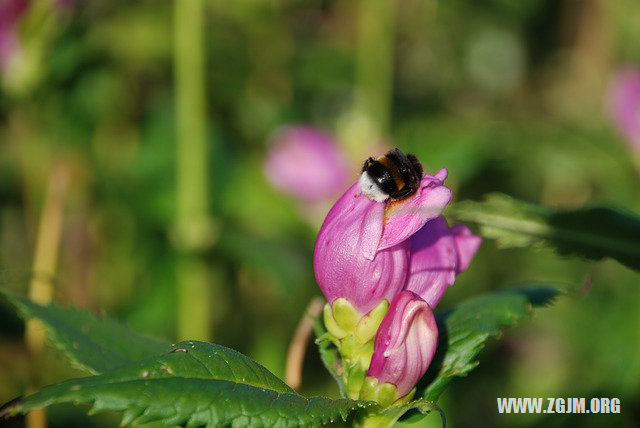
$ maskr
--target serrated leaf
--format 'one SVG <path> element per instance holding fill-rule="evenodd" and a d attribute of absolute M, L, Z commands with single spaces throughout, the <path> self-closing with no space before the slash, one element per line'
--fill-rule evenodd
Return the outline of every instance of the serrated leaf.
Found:
<path fill-rule="evenodd" d="M 159 421 L 166 426 L 183 424 L 189 426 L 309 426 L 347 418 L 355 409 L 370 407 L 374 403 L 344 399 L 333 400 L 323 397 L 306 398 L 295 392 L 282 381 L 261 365 L 234 350 L 217 345 L 194 341 L 187 341 L 179 343 L 172 352 L 132 364 L 101 375 L 72 380 L 59 384 L 49 386 L 23 399 L 9 403 L 0 410 L 0 415 L 23 413 L 52 404 L 67 402 L 82 403 L 93 403 L 92 411 L 112 410 L 124 412 L 123 424 Z"/>
<path fill-rule="evenodd" d="M 89 312 L 75 308 L 66 308 L 55 305 L 43 306 L 31 302 L 28 298 L 14 295 L 0 291 L 12 305 L 16 307 L 24 319 L 37 318 L 45 325 L 49 339 L 53 345 L 63 351 L 76 367 L 94 374 L 99 374 L 160 353 L 165 352 L 169 349 L 170 343 L 138 334 L 125 325 L 107 318 L 99 319 Z"/>
<path fill-rule="evenodd" d="M 560 291 L 555 287 L 539 285 L 528 286 L 504 290 L 474 298 L 463 303 L 438 318 L 438 325 L 440 337 L 439 346 L 431 366 L 419 384 L 417 396 L 421 396 L 430 401 L 436 401 L 450 381 L 457 376 L 464 376 L 478 365 L 477 356 L 490 337 L 500 335 L 503 328 L 512 326 L 530 314 L 533 306 L 548 305 Z"/>
<path fill-rule="evenodd" d="M 561 254 L 581 257 L 591 260 L 600 260 L 606 257 L 612 258 L 632 269 L 640 270 L 640 218 L 636 215 L 608 207 L 594 206 L 573 210 L 557 211 L 536 205 L 520 201 L 503 194 L 491 194 L 482 202 L 465 201 L 454 205 L 448 213 L 457 220 L 479 224 L 483 235 L 496 240 L 501 247 L 519 247 L 538 245 L 549 247 Z"/>

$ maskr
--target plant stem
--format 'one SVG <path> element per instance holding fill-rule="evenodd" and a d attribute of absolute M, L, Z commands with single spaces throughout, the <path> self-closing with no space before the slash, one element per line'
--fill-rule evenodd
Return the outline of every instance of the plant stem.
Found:
<path fill-rule="evenodd" d="M 353 107 L 338 123 L 338 134 L 351 158 L 358 161 L 371 155 L 371 150 L 376 148 L 389 132 L 393 83 L 394 46 L 395 38 L 395 2 L 391 0 L 360 0 L 358 6 L 355 89 L 355 98 Z"/>
<path fill-rule="evenodd" d="M 64 209 L 68 183 L 68 172 L 63 166 L 59 166 L 52 172 L 43 207 L 37 234 L 33 266 L 33 275 L 29 285 L 29 297 L 32 301 L 41 305 L 48 305 L 53 299 L 53 279 L 55 275 L 59 251 Z M 30 350 L 38 352 L 42 349 L 44 342 L 44 330 L 35 328 L 37 321 L 27 321 L 26 338 L 27 344 Z"/>
<path fill-rule="evenodd" d="M 395 13 L 393 0 L 360 0 L 359 5 L 358 34 L 357 61 L 356 68 L 357 102 L 358 109 L 366 113 L 380 135 L 387 134 L 390 122 L 391 100 L 393 73 L 395 28 Z"/>
<path fill-rule="evenodd" d="M 58 165 L 51 174 L 37 232 L 33 265 L 33 274 L 29 286 L 28 296 L 32 301 L 41 305 L 48 305 L 53 300 L 53 279 L 55 275 L 58 260 L 65 202 L 68 184 L 68 171 L 64 165 Z M 45 342 L 45 330 L 39 320 L 33 319 L 27 321 L 25 332 L 25 341 L 32 358 L 40 354 Z M 26 426 L 30 428 L 44 428 L 46 424 L 46 418 L 44 408 L 28 413 L 26 420 Z M 29 386 L 30 391 L 36 390 L 33 384 Z"/>
<path fill-rule="evenodd" d="M 209 214 L 209 176 L 208 171 L 209 153 L 207 141 L 204 65 L 205 61 L 204 44 L 204 0 L 175 0 L 174 5 L 174 51 L 176 90 L 177 156 L 177 213 L 175 236 L 175 244 L 181 256 L 177 270 L 178 294 L 178 321 L 177 334 L 180 339 L 190 339 L 211 340 L 211 275 L 202 254 L 213 245 L 212 220 Z"/>
<path fill-rule="evenodd" d="M 313 330 L 313 318 L 320 318 L 324 305 L 324 299 L 315 296 L 308 305 L 297 327 L 288 349 L 285 374 L 286 383 L 295 390 L 299 389 L 302 383 L 302 371 L 304 358 L 308 342 Z"/>

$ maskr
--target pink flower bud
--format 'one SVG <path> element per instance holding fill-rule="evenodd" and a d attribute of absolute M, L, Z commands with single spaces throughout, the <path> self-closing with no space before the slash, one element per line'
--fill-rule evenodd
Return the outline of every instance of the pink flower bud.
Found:
<path fill-rule="evenodd" d="M 405 242 L 377 253 L 377 245 L 380 240 L 384 223 L 384 212 L 385 204 L 372 201 L 361 194 L 357 183 L 343 195 L 329 212 L 321 228 L 314 251 L 314 269 L 317 281 L 326 298 L 331 304 L 340 297 L 345 297 L 363 316 L 384 299 L 390 301 L 404 285 L 409 265 L 409 241 Z"/>
<path fill-rule="evenodd" d="M 266 176 L 274 187 L 295 197 L 308 201 L 317 201 L 337 194 L 345 189 L 350 175 L 347 161 L 337 145 L 329 135 L 310 127 L 300 126 L 292 126 L 279 131 L 272 139 L 272 145 L 269 150 L 264 167 Z"/>
<path fill-rule="evenodd" d="M 430 221 L 419 231 L 411 237 L 411 251 L 410 268 L 405 289 L 412 291 L 417 294 L 433 308 L 439 303 L 448 286 L 453 285 L 456 276 L 467 268 L 482 242 L 482 238 L 473 234 L 465 225 L 459 225 L 449 228 L 447 221 L 441 216 Z"/>
<path fill-rule="evenodd" d="M 435 319 L 429 305 L 415 293 L 408 291 L 402 291 L 391 303 L 390 307 L 377 332 L 374 343 L 374 353 L 366 376 L 378 379 L 378 386 L 386 383 L 395 385 L 397 389 L 397 398 L 402 398 L 410 392 L 426 371 L 432 360 L 437 347 L 438 337 L 438 331 Z"/>
<path fill-rule="evenodd" d="M 438 216 L 451 199 L 451 191 L 442 184 L 448 172 L 444 169 L 434 176 L 424 175 L 416 193 L 404 199 L 390 202 L 377 202 L 364 196 L 356 182 L 336 203 L 330 211 L 321 227 L 314 251 L 314 269 L 317 281 L 324 294 L 330 303 L 341 297 L 345 298 L 364 315 L 384 299 L 390 301 L 404 288 L 409 270 L 411 236 L 417 232 L 430 220 Z"/>
<path fill-rule="evenodd" d="M 614 77 L 609 92 L 609 96 L 610 112 L 615 125 L 620 133 L 622 134 L 633 149 L 640 153 L 640 69 L 636 68 L 629 68 L 619 71 Z"/>

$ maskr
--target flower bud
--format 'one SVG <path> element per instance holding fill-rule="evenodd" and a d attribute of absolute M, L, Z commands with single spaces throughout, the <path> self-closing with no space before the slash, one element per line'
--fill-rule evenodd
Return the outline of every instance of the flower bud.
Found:
<path fill-rule="evenodd" d="M 442 170 L 435 176 L 424 175 L 417 193 L 405 199 L 388 202 L 376 202 L 363 195 L 357 183 L 350 188 L 336 203 L 327 216 L 319 233 L 314 252 L 314 269 L 317 281 L 327 300 L 332 303 L 339 298 L 346 298 L 363 316 L 384 300 L 390 301 L 404 288 L 409 270 L 410 237 L 419 230 L 430 220 L 438 216 L 450 200 L 451 191 L 441 183 L 446 177 L 446 170 Z"/>
<path fill-rule="evenodd" d="M 328 214 L 318 236 L 314 253 L 314 270 L 319 286 L 330 303 L 341 297 L 345 298 L 358 309 L 361 315 L 366 314 L 382 300 L 390 301 L 404 285 L 409 265 L 409 242 L 406 242 L 375 254 L 382 232 L 384 220 L 384 204 L 371 201 L 361 194 L 358 186 L 354 185 L 341 197 Z M 372 260 L 365 256 L 371 253 L 376 255 Z"/>
<path fill-rule="evenodd" d="M 363 387 L 360 395 L 361 399 L 374 399 L 385 406 L 405 397 L 411 393 L 415 385 L 425 373 L 432 360 L 437 347 L 438 335 L 437 325 L 430 306 L 415 293 L 408 291 L 402 291 L 392 302 L 377 332 L 374 343 L 374 351 Z"/>
<path fill-rule="evenodd" d="M 450 228 L 445 218 L 441 216 L 428 222 L 422 229 L 412 236 L 411 241 L 410 271 L 408 275 L 406 289 L 414 292 L 427 302 L 431 308 L 435 308 L 441 299 L 448 286 L 453 285 L 456 276 L 467 268 L 482 242 L 482 238 L 473 234 L 465 225 L 457 225 Z"/>

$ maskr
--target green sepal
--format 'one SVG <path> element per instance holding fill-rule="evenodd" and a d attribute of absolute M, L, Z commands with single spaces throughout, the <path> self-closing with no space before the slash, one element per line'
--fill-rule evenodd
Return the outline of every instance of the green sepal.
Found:
<path fill-rule="evenodd" d="M 363 345 L 360 349 L 359 355 L 358 355 L 362 368 L 366 371 L 369 369 L 374 349 L 374 344 L 373 339 Z"/>
<path fill-rule="evenodd" d="M 347 397 L 355 399 L 359 397 L 362 386 L 366 376 L 366 372 L 361 365 L 356 363 L 349 367 L 346 373 Z"/>
<path fill-rule="evenodd" d="M 392 405 L 393 405 L 406 403 L 412 399 L 415 392 L 415 387 L 410 393 L 399 399 L 398 398 L 398 394 L 397 387 L 390 383 L 385 383 L 379 384 L 378 378 L 367 376 L 363 383 L 360 393 L 360 398 L 372 401 L 378 402 L 383 409 Z"/>
<path fill-rule="evenodd" d="M 347 332 L 354 332 L 361 317 L 359 312 L 349 301 L 344 298 L 339 298 L 334 301 L 332 307 L 333 317 L 340 328 Z"/>
<path fill-rule="evenodd" d="M 340 327 L 338 325 L 333 315 L 331 307 L 329 303 L 324 305 L 323 315 L 323 319 L 325 327 L 329 333 L 333 335 L 336 339 L 341 339 L 347 336 L 347 332 L 346 332 Z"/>
<path fill-rule="evenodd" d="M 408 403 L 414 398 L 416 391 L 416 387 L 414 387 L 410 392 L 403 397 L 400 398 L 393 403 L 393 405 L 402 405 Z"/>
<path fill-rule="evenodd" d="M 389 308 L 388 300 L 383 300 L 364 316 L 345 298 L 338 298 L 332 304 L 326 303 L 323 312 L 323 319 L 327 332 L 318 338 L 318 342 L 322 340 L 331 341 L 336 347 L 341 358 L 342 378 L 347 397 L 358 397 L 373 355 L 374 341 L 377 331 Z"/>
<path fill-rule="evenodd" d="M 388 407 L 396 401 L 398 397 L 398 392 L 396 386 L 390 383 L 383 383 L 377 387 L 377 402 L 383 407 Z"/>
<path fill-rule="evenodd" d="M 364 381 L 360 393 L 360 397 L 367 400 L 372 401 L 377 401 L 377 391 L 378 379 L 373 377 L 367 376 Z"/>
<path fill-rule="evenodd" d="M 316 344 L 320 344 L 325 342 L 329 342 L 333 344 L 334 346 L 339 347 L 340 343 L 338 339 L 336 339 L 334 335 L 328 332 L 325 332 L 320 336 L 316 338 L 315 342 Z"/>
<path fill-rule="evenodd" d="M 380 325 L 389 308 L 389 302 L 386 300 L 382 300 L 379 304 L 360 320 L 356 328 L 356 335 L 361 342 L 367 342 L 374 339 Z"/>

